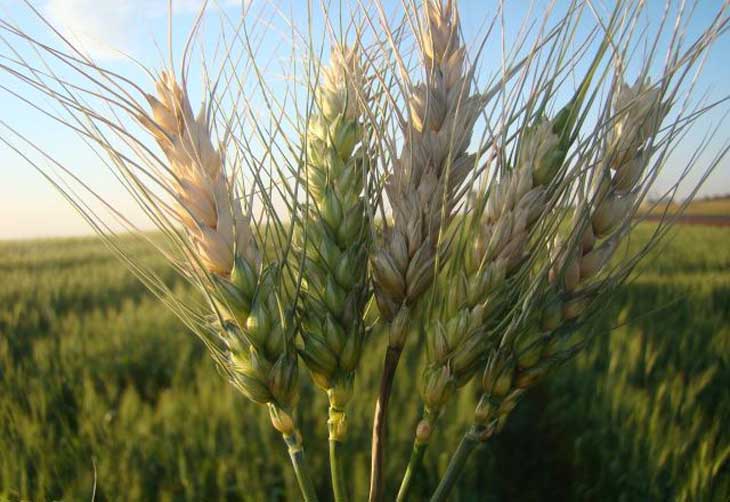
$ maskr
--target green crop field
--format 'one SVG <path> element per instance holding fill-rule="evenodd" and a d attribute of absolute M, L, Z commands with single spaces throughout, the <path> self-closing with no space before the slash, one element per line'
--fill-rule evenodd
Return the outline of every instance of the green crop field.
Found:
<path fill-rule="evenodd" d="M 298 500 L 298 494 L 281 437 L 271 428 L 266 411 L 243 398 L 217 374 L 203 347 L 95 238 L 0 243 L 0 500 L 90 500 L 95 489 L 96 500 Z M 605 307 L 594 341 L 585 353 L 537 387 L 521 402 L 504 432 L 473 457 L 453 500 L 729 500 L 730 492 L 730 229 L 679 225 L 660 249 L 642 262 L 642 276 L 623 287 L 612 305 Z M 369 424 L 384 338 L 375 333 L 367 346 L 363 372 L 358 374 L 357 395 L 369 398 L 354 400 L 351 415 L 352 455 L 348 462 L 356 500 L 364 500 L 369 464 Z M 418 360 L 416 340 L 410 340 L 408 361 L 400 367 L 391 413 L 392 452 L 387 468 L 392 483 L 404 466 L 418 412 L 413 399 Z M 468 386 L 451 408 L 424 465 L 428 471 L 414 491 L 416 501 L 432 489 L 473 409 L 474 391 Z M 299 405 L 309 452 L 322 494 L 327 490 L 325 400 L 304 377 L 306 387 Z M 170 282 L 176 280 L 160 258 L 145 255 L 144 259 Z M 638 246 L 650 228 L 640 226 L 631 244 Z"/>

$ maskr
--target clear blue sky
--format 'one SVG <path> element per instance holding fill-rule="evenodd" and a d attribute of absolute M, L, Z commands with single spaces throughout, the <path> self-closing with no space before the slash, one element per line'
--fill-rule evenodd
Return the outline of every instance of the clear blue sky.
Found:
<path fill-rule="evenodd" d="M 167 0 L 38 0 L 31 2 L 66 33 L 73 33 L 101 63 L 150 86 L 149 80 L 136 66 L 118 57 L 111 48 L 123 49 L 151 69 L 162 69 L 164 58 L 157 47 L 167 48 Z M 86 224 L 45 180 L 5 145 L 0 146 L 0 239 L 85 234 L 91 232 Z M 114 200 L 120 191 L 111 176 L 75 134 L 52 122 L 0 89 L 0 118 L 27 135 L 92 183 L 104 195 Z M 724 36 L 714 48 L 699 81 L 699 88 L 708 92 L 708 98 L 719 98 L 730 91 L 730 36 Z M 494 12 L 498 2 L 491 0 L 460 0 L 462 22 L 466 38 L 475 37 L 483 28 L 484 19 Z M 33 34 L 48 38 L 48 33 L 20 0 L 0 0 L 0 18 L 16 23 Z M 710 115 L 698 130 L 682 143 L 658 185 L 659 190 L 666 187 L 682 168 L 682 158 L 689 154 L 710 125 L 721 119 L 719 111 Z M 179 45 L 185 37 L 200 4 L 199 0 L 174 0 L 174 38 Z M 718 169 L 704 185 L 701 194 L 718 194 L 730 192 L 730 170 L 727 163 Z M 280 57 L 282 48 L 284 24 L 275 20 L 261 57 Z M 689 27 L 698 29 L 709 22 L 722 0 L 701 0 Z M 508 31 L 514 32 L 527 11 L 531 1 L 506 0 Z M 304 29 L 307 17 L 305 0 L 273 0 Z M 220 0 L 210 2 L 234 17 L 240 11 L 241 0 Z M 650 0 L 646 19 L 659 19 L 664 1 Z M 131 214 L 136 212 L 131 202 L 121 197 L 117 206 Z M 547 1 L 536 1 L 533 12 L 540 16 Z M 0 72 L 0 85 L 18 86 Z M 321 20 L 314 20 L 314 33 L 324 32 Z M 0 40 L 0 54 L 7 56 L 12 53 Z M 730 136 L 723 131 L 714 144 L 719 145 Z M 401 0 L 387 0 L 386 4 L 395 6 Z M 485 53 L 481 59 L 487 61 L 491 54 Z M 594 4 L 603 5 L 606 1 L 596 0 Z M 499 54 L 492 57 L 498 65 Z M 24 57 L 34 57 L 25 50 Z M 690 179 L 685 190 L 693 184 Z"/>

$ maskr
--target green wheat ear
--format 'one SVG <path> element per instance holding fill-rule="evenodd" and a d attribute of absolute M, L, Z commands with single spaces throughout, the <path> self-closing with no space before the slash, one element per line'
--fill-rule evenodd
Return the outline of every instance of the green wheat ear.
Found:
<path fill-rule="evenodd" d="M 367 262 L 370 242 L 370 228 L 365 190 L 368 173 L 369 157 L 360 101 L 366 98 L 364 72 L 360 62 L 359 48 L 335 46 L 329 66 L 323 70 L 323 81 L 316 93 L 317 112 L 309 120 L 305 141 L 306 159 L 303 182 L 307 193 L 298 235 L 304 267 L 301 307 L 301 320 L 303 343 L 300 353 L 316 384 L 327 393 L 330 405 L 328 422 L 333 486 L 336 500 L 344 500 L 346 490 L 338 458 L 339 446 L 347 436 L 347 417 L 345 409 L 352 397 L 356 370 L 359 364 L 365 335 L 364 312 L 369 295 Z"/>
<path fill-rule="evenodd" d="M 306 139 L 306 165 L 304 171 L 307 201 L 299 230 L 299 239 L 304 262 L 301 311 L 303 346 L 300 352 L 317 385 L 327 392 L 331 404 L 330 436 L 342 441 L 347 433 L 344 408 L 351 398 L 354 377 L 360 358 L 365 333 L 363 315 L 369 292 L 367 269 L 367 260 L 370 234 L 365 193 L 365 184 L 369 162 L 359 100 L 364 98 L 364 77 L 358 50 L 338 46 L 333 51 L 330 66 L 323 70 L 323 82 L 317 90 L 316 101 L 319 111 L 310 118 Z"/>

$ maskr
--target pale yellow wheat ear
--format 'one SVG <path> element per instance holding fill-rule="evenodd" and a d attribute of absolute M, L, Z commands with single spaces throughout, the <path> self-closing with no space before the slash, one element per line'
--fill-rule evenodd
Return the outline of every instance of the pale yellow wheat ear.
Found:
<path fill-rule="evenodd" d="M 661 101 L 661 93 L 643 80 L 633 88 L 621 83 L 609 109 L 613 111 L 603 142 L 600 131 L 593 150 L 600 160 L 596 168 L 597 185 L 592 205 L 585 200 L 576 207 L 572 219 L 569 241 L 558 241 L 552 248 L 552 257 L 545 263 L 552 264 L 546 283 L 538 282 L 543 288 L 539 295 L 541 304 L 530 315 L 525 328 L 514 338 L 502 338 L 492 349 L 482 377 L 483 395 L 475 411 L 475 421 L 481 429 L 481 442 L 501 430 L 523 391 L 543 376 L 550 368 L 571 355 L 581 345 L 573 340 L 566 344 L 564 333 L 575 328 L 575 324 L 599 292 L 600 283 L 591 284 L 591 280 L 607 265 L 625 232 L 618 230 L 627 226 L 635 212 L 636 190 L 651 155 L 648 151 L 669 108 Z M 630 172 L 631 182 L 626 179 L 626 172 Z"/>
<path fill-rule="evenodd" d="M 434 432 L 439 418 L 458 389 L 467 384 L 484 365 L 494 342 L 493 336 L 508 323 L 513 311 L 519 307 L 524 286 L 532 266 L 542 252 L 541 237 L 554 224 L 552 210 L 566 195 L 559 181 L 566 174 L 568 153 L 572 145 L 586 91 L 602 58 L 603 50 L 599 49 L 574 97 L 550 118 L 535 104 L 553 99 L 551 88 L 563 72 L 547 70 L 562 59 L 572 58 L 583 51 L 579 48 L 587 42 L 578 40 L 566 32 L 547 45 L 549 54 L 562 54 L 554 60 L 550 56 L 539 62 L 530 60 L 523 71 L 535 74 L 533 88 L 525 106 L 502 109 L 501 124 L 522 123 L 511 135 L 495 131 L 494 147 L 489 158 L 489 175 L 471 195 L 452 242 L 453 255 L 438 272 L 430 300 L 431 309 L 424 314 L 423 327 L 426 344 L 426 364 L 420 382 L 424 406 L 422 417 L 416 427 L 412 455 L 398 494 L 398 500 L 406 500 L 415 473 Z M 564 22 L 556 27 L 560 31 L 571 24 Z M 575 43 L 578 49 L 567 49 Z"/>
<path fill-rule="evenodd" d="M 204 103 L 197 117 L 193 115 L 187 92 L 180 86 L 171 72 L 163 71 L 156 83 L 157 96 L 147 95 L 152 114 L 152 119 L 140 114 L 140 121 L 153 135 L 167 157 L 170 165 L 169 188 L 175 195 L 177 205 L 173 210 L 176 218 L 183 224 L 200 260 L 207 271 L 229 278 L 233 269 L 235 258 L 244 259 L 254 271 L 260 267 L 260 257 L 250 226 L 250 217 L 243 214 L 241 204 L 235 193 L 235 183 L 225 171 L 223 154 L 216 149 L 212 142 Z"/>
<path fill-rule="evenodd" d="M 384 183 L 393 221 L 386 221 L 382 237 L 376 244 L 372 262 L 375 295 L 381 315 L 390 324 L 388 348 L 374 424 L 370 500 L 378 500 L 382 486 L 380 471 L 382 461 L 386 408 L 394 372 L 408 332 L 414 330 L 412 312 L 416 303 L 432 283 L 443 228 L 449 223 L 459 202 L 459 189 L 475 168 L 477 162 L 475 154 L 467 154 L 474 125 L 485 101 L 480 94 L 472 91 L 471 75 L 467 68 L 466 51 L 460 39 L 458 15 L 455 3 L 430 0 L 424 2 L 422 11 L 423 27 L 415 33 L 417 46 L 423 63 L 423 82 L 416 84 L 406 84 L 404 100 L 406 107 L 399 115 L 408 118 L 401 124 L 403 141 L 399 156 L 393 156 Z"/>
<path fill-rule="evenodd" d="M 385 181 L 385 189 L 392 212 L 392 222 L 387 227 L 372 260 L 376 296 L 382 315 L 388 320 L 394 320 L 402 310 L 404 316 L 432 282 L 438 242 L 443 225 L 448 223 L 458 202 L 455 198 L 457 190 L 475 167 L 477 157 L 466 153 L 474 124 L 481 111 L 482 97 L 477 93 L 470 93 L 471 84 L 467 70 L 465 48 L 461 45 L 456 7 L 450 2 L 445 5 L 438 1 L 427 1 L 424 6 L 425 23 L 418 44 L 422 52 L 425 80 L 407 90 L 408 121 L 403 130 L 404 144 Z M 404 334 L 393 332 L 391 346 L 402 346 Z"/>
<path fill-rule="evenodd" d="M 294 312 L 297 300 L 291 271 L 287 262 L 288 243 L 285 224 L 287 207 L 275 208 L 274 195 L 285 194 L 272 174 L 288 169 L 281 153 L 287 147 L 280 126 L 288 123 L 274 104 L 254 120 L 249 117 L 248 93 L 252 91 L 240 75 L 257 75 L 260 95 L 269 96 L 255 60 L 256 35 L 249 31 L 247 18 L 230 27 L 225 21 L 215 65 L 201 57 L 203 81 L 200 112 L 194 113 L 186 82 L 197 43 L 205 55 L 204 41 L 197 39 L 206 5 L 196 19 L 182 55 L 181 72 L 175 73 L 171 46 L 169 68 L 156 75 L 143 68 L 154 80 L 152 90 L 92 61 L 53 28 L 38 11 L 28 6 L 57 38 L 58 47 L 42 43 L 8 22 L 0 21 L 1 32 L 38 56 L 37 61 L 29 61 L 6 42 L 11 54 L 1 66 L 29 95 L 40 93 L 58 106 L 44 110 L 21 92 L 13 93 L 19 100 L 79 134 L 155 227 L 161 235 L 141 233 L 113 203 L 100 196 L 84 179 L 18 134 L 31 150 L 58 167 L 58 176 L 33 163 L 51 181 L 151 291 L 163 299 L 206 345 L 223 375 L 248 398 L 267 406 L 273 426 L 283 435 L 305 500 L 315 500 L 303 455 L 303 444 L 294 412 L 298 396 L 298 357 L 294 341 L 297 334 Z M 172 289 L 120 245 L 123 239 L 93 204 L 99 204 L 138 240 L 144 241 L 164 255 L 175 270 L 194 286 L 195 294 Z M 257 153 L 250 140 L 257 137 L 267 148 Z M 264 130 L 265 122 L 278 124 L 279 128 Z M 67 81 L 69 70 L 78 80 Z"/>

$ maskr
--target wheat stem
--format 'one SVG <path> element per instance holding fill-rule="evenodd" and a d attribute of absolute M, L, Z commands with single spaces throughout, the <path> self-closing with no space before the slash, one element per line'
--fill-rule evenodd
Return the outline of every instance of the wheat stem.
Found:
<path fill-rule="evenodd" d="M 292 464 L 302 496 L 305 502 L 316 502 L 318 500 L 305 458 L 300 432 L 296 431 L 291 435 L 282 435 L 287 446 Z"/>
<path fill-rule="evenodd" d="M 381 377 L 378 397 L 376 405 L 373 423 L 370 492 L 369 502 L 377 501 L 382 499 L 383 479 L 382 469 L 387 431 L 387 421 L 388 405 L 393 384 L 394 377 L 403 347 L 388 346 L 386 353 Z"/>
<path fill-rule="evenodd" d="M 345 502 L 348 500 L 344 473 L 342 462 L 342 452 L 343 442 L 331 434 L 329 438 L 329 454 L 331 478 L 332 489 L 335 502 Z M 337 415 L 337 419 L 341 418 L 340 415 L 344 415 L 343 411 L 330 407 L 330 422 L 333 415 Z"/>
<path fill-rule="evenodd" d="M 402 502 L 406 500 L 412 484 L 416 470 L 421 466 L 422 462 L 428 443 L 422 443 L 417 438 L 414 442 L 411 454 L 397 497 L 397 502 Z"/>
<path fill-rule="evenodd" d="M 467 460 L 476 447 L 481 443 L 480 438 L 482 430 L 481 426 L 472 426 L 463 436 L 459 445 L 452 457 L 445 473 L 431 498 L 431 502 L 438 502 L 446 500 L 462 472 Z"/>

